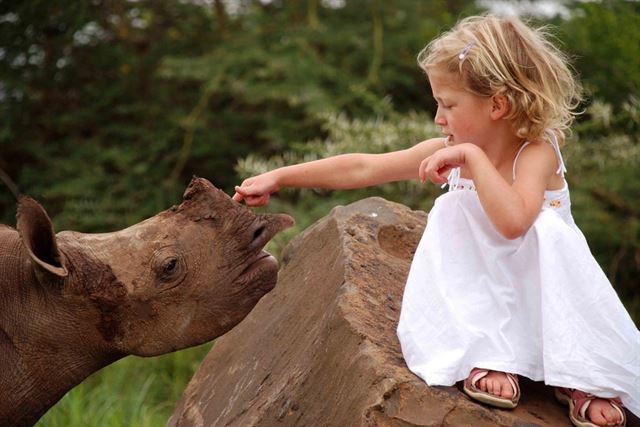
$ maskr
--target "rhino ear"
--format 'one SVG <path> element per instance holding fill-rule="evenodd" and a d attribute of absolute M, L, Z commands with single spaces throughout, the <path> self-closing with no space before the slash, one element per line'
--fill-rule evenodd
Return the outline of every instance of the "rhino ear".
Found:
<path fill-rule="evenodd" d="M 45 270 L 59 277 L 66 277 L 68 272 L 58 248 L 56 238 L 51 220 L 42 206 L 35 200 L 27 196 L 21 196 L 18 201 L 17 218 L 17 229 L 27 250 L 32 260 L 39 266 Z"/>

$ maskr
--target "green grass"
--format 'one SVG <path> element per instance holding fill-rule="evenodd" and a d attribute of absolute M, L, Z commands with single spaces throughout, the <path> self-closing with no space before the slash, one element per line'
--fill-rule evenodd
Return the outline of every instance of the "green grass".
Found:
<path fill-rule="evenodd" d="M 127 357 L 95 373 L 69 392 L 37 423 L 37 427 L 67 427 L 71 426 L 94 427 L 149 427 L 164 426 L 193 374 L 213 344 L 209 343 L 200 346 L 153 358 Z"/>

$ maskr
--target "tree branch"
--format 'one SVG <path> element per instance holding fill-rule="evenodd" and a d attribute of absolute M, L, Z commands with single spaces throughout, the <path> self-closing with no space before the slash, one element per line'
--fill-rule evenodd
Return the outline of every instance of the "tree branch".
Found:
<path fill-rule="evenodd" d="M 20 193 L 18 188 L 16 184 L 14 182 L 4 170 L 0 168 L 0 179 L 9 189 L 17 200 Z"/>

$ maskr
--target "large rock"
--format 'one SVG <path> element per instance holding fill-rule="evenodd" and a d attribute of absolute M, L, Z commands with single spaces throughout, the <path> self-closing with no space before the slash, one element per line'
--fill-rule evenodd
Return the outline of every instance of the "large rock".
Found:
<path fill-rule="evenodd" d="M 395 330 L 398 322 L 403 289 L 411 258 L 425 225 L 426 214 L 377 198 L 370 198 L 345 207 L 337 207 L 326 217 L 299 235 L 286 247 L 278 287 L 262 300 L 244 321 L 217 342 L 192 379 L 168 424 L 172 426 L 466 426 L 570 426 L 565 408 L 554 401 L 551 389 L 522 379 L 523 395 L 520 406 L 514 412 L 492 409 L 470 401 L 457 387 L 429 387 L 408 370 L 403 360 Z"/>

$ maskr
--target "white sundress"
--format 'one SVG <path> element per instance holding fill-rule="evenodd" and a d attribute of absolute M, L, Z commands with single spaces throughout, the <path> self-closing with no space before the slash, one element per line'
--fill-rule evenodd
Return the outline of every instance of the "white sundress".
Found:
<path fill-rule="evenodd" d="M 572 218 L 567 183 L 563 189 L 545 192 L 542 210 L 530 228 L 523 236 L 509 241 L 497 231 L 484 211 L 471 180 L 459 178 L 459 170 L 454 170 L 449 179 L 449 191 L 437 198 L 429 214 L 427 225 L 412 262 L 403 298 L 398 335 L 408 368 L 430 385 L 451 385 L 466 378 L 474 367 L 514 373 L 549 385 L 574 388 L 602 397 L 620 397 L 624 405 L 636 415 L 640 415 L 640 334 L 588 247 L 586 240 Z M 564 166 L 557 141 L 550 137 L 559 159 L 558 173 L 564 177 Z M 514 160 L 513 177 L 515 181 L 515 163 L 525 143 Z"/>

